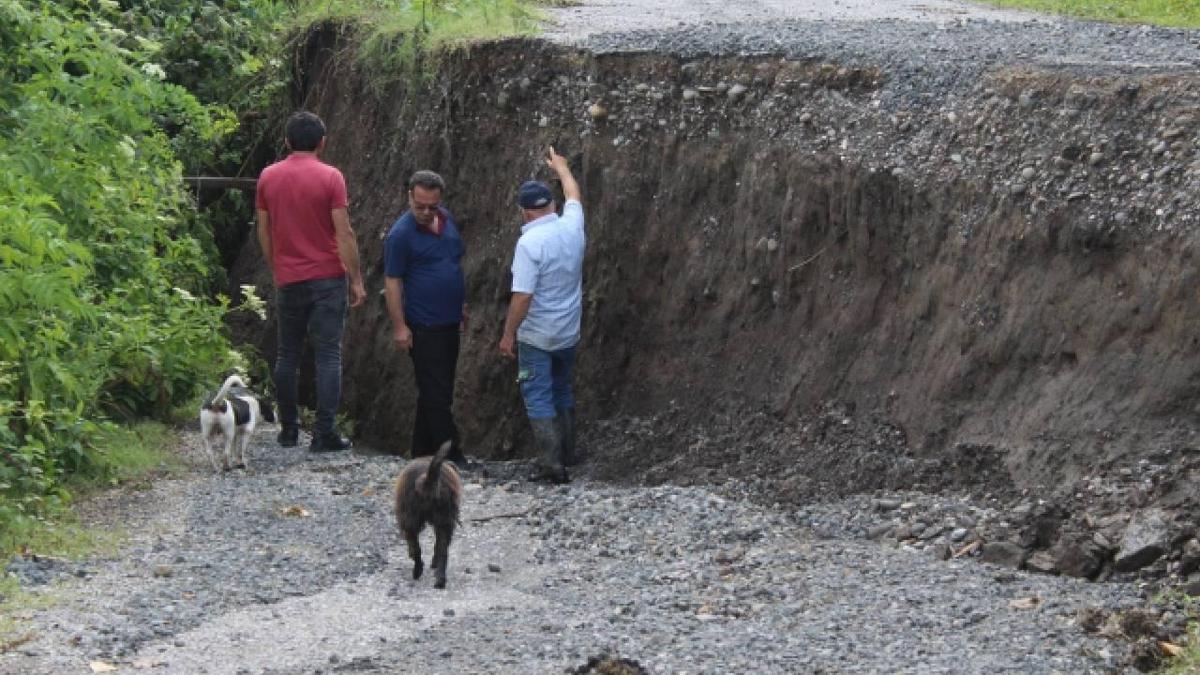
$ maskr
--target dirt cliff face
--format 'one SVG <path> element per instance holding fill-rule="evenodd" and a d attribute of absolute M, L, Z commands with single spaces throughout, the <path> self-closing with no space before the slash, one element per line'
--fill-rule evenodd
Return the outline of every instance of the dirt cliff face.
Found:
<path fill-rule="evenodd" d="M 438 170 L 450 185 L 445 199 L 464 232 L 471 321 L 460 360 L 457 414 L 469 452 L 492 458 L 531 455 L 513 367 L 496 350 L 507 301 L 511 252 L 520 229 L 514 187 L 531 176 L 548 177 L 539 156 L 550 143 L 569 158 L 583 189 L 588 231 L 584 327 L 576 381 L 580 412 L 599 475 L 621 480 L 703 480 L 721 474 L 783 477 L 771 486 L 785 500 L 887 487 L 987 485 L 989 489 L 1068 486 L 1080 478 L 1195 448 L 1198 357 L 1194 206 L 1198 181 L 1192 141 L 1198 121 L 1195 77 L 1011 71 L 994 73 L 965 97 L 889 109 L 878 104 L 887 72 L 781 58 L 679 59 L 642 54 L 598 56 L 517 40 L 446 57 L 433 79 L 378 85 L 332 42 L 310 52 L 303 102 L 330 124 L 327 159 L 347 174 L 370 301 L 350 316 L 345 354 L 346 406 L 361 442 L 386 450 L 406 451 L 415 396 L 408 359 L 394 352 L 383 298 L 382 237 L 405 207 L 404 180 L 417 168 Z M 251 241 L 234 268 L 233 279 L 270 285 Z M 258 341 L 272 355 L 273 326 Z"/>

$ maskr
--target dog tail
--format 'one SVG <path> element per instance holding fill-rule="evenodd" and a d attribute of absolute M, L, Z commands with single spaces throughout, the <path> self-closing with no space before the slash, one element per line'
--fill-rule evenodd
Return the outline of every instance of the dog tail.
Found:
<path fill-rule="evenodd" d="M 452 445 L 452 441 L 448 440 L 441 445 L 439 449 L 431 459 L 425 477 L 425 485 L 435 485 L 440 476 L 441 468 L 445 462 L 450 452 Z"/>
<path fill-rule="evenodd" d="M 235 386 L 246 388 L 246 385 L 240 376 L 235 374 L 227 377 L 221 387 L 209 403 L 207 407 L 213 407 L 224 399 L 229 390 Z"/>

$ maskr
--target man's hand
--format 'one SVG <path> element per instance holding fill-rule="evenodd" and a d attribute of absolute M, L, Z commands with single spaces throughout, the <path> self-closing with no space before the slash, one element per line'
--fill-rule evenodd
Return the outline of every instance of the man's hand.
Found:
<path fill-rule="evenodd" d="M 581 192 L 578 184 L 571 172 L 566 158 L 556 152 L 551 145 L 548 149 L 546 163 L 556 173 L 562 185 L 563 192 L 566 199 L 571 200 L 581 201 Z"/>
<path fill-rule="evenodd" d="M 337 254 L 343 265 L 347 278 L 350 282 L 348 292 L 350 307 L 359 307 L 365 300 L 366 295 L 359 263 L 359 257 L 355 234 L 350 222 L 348 212 L 345 207 L 332 209 L 330 213 L 334 228 L 337 246 Z"/>
<path fill-rule="evenodd" d="M 553 171 L 561 177 L 565 171 L 569 174 L 569 166 L 566 159 L 561 155 L 557 154 L 552 145 L 548 149 L 546 163 Z"/>
<path fill-rule="evenodd" d="M 516 335 L 520 326 L 527 314 L 532 301 L 532 293 L 514 292 L 511 297 L 502 337 L 499 346 L 500 355 L 510 359 L 516 358 Z"/>
<path fill-rule="evenodd" d="M 349 303 L 350 307 L 355 308 L 363 304 L 366 297 L 366 293 L 363 281 L 360 279 L 350 284 L 349 289 Z"/>
<path fill-rule="evenodd" d="M 398 350 L 406 352 L 412 349 L 412 332 L 406 324 L 402 324 L 394 330 L 393 337 L 393 342 Z"/>
<path fill-rule="evenodd" d="M 513 335 L 505 334 L 500 341 L 499 348 L 500 354 L 504 357 L 510 359 L 516 359 L 515 344 L 515 338 Z"/>

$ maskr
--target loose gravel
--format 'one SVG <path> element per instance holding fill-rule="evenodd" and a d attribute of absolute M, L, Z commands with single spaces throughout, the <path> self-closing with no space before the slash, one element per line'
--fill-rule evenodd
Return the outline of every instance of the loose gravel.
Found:
<path fill-rule="evenodd" d="M 951 0 L 840 0 L 833 2 L 818 0 L 744 0 L 734 3 L 723 0 L 656 0 L 651 3 L 641 0 L 585 0 L 551 11 L 552 25 L 547 32 L 552 38 L 571 41 L 598 34 L 627 31 L 631 29 L 679 30 L 700 25 L 773 23 L 790 20 L 821 22 L 848 22 L 889 20 L 927 23 L 939 25 L 966 20 L 984 20 L 1019 23 L 1035 20 L 1055 22 L 1053 17 Z"/>
<path fill-rule="evenodd" d="M 1123 662 L 1123 645 L 1088 634 L 1077 625 L 1082 611 L 1134 606 L 1141 600 L 1131 585 L 1099 584 L 1003 569 L 966 559 L 941 561 L 914 549 L 888 547 L 860 538 L 855 512 L 861 501 L 835 502 L 798 510 L 755 505 L 736 483 L 717 488 L 681 487 L 617 488 L 581 477 L 564 488 L 527 483 L 520 463 L 485 462 L 467 474 L 462 527 L 451 549 L 448 589 L 435 590 L 429 577 L 416 581 L 392 518 L 390 483 L 404 459 L 346 453 L 328 456 L 274 447 L 269 429 L 260 432 L 251 470 L 213 476 L 190 435 L 181 449 L 193 467 L 187 475 L 156 482 L 149 490 L 114 493 L 85 508 L 94 527 L 125 532 L 128 540 L 113 557 L 77 562 L 19 559 L 9 566 L 30 593 L 46 598 L 51 606 L 24 614 L 32 639 L 0 655 L 0 671 L 8 673 L 86 672 L 93 665 L 171 673 L 417 672 L 438 673 L 561 673 L 604 655 L 629 659 L 654 673 L 745 673 L 848 672 L 993 673 L 1108 672 Z"/>
<path fill-rule="evenodd" d="M 961 2 L 915 2 L 851 0 L 835 3 L 806 0 L 770 0 L 748 3 L 733 3 L 710 0 L 625 1 L 607 0 L 553 11 L 553 27 L 546 33 L 549 39 L 597 53 L 649 52 L 683 57 L 772 55 L 831 62 L 858 68 L 880 67 L 889 75 L 880 102 L 883 110 L 897 110 L 960 95 L 976 85 L 983 73 L 1008 65 L 1035 69 L 1070 69 L 1104 73 L 1193 72 L 1200 63 L 1200 31 L 1090 22 L 988 8 Z"/>
<path fill-rule="evenodd" d="M 600 654 L 629 659 L 656 673 L 884 672 L 889 673 L 1089 673 L 1123 669 L 1124 646 L 1086 632 L 1077 624 L 1089 608 L 1116 609 L 1145 601 L 1134 585 L 1098 583 L 1006 570 L 965 558 L 942 561 L 925 550 L 884 545 L 862 538 L 874 518 L 863 518 L 864 498 L 794 507 L 764 506 L 739 486 L 617 488 L 581 477 L 566 488 L 526 484 L 519 464 L 486 462 L 467 475 L 462 527 L 450 553 L 449 587 L 439 592 L 428 577 L 416 582 L 392 520 L 390 484 L 403 459 L 347 453 L 312 457 L 303 448 L 277 449 L 262 430 L 250 470 L 213 476 L 190 435 L 181 449 L 193 468 L 186 475 L 157 481 L 144 491 L 114 493 L 87 506 L 87 520 L 97 528 L 125 532 L 126 542 L 111 556 L 79 562 L 40 558 L 17 558 L 7 567 L 46 607 L 21 613 L 28 632 L 0 653 L 0 671 L 8 673 L 90 672 L 107 666 L 170 673 L 420 672 L 435 673 L 552 673 L 576 669 Z M 1110 72 L 1185 71 L 1200 65 L 1198 32 L 1047 19 L 947 2 L 899 3 L 866 2 L 818 3 L 777 0 L 750 3 L 605 1 L 556 11 L 550 38 L 597 52 L 654 51 L 689 56 L 773 54 L 887 68 L 879 106 L 891 110 L 969 90 L 989 68 L 1013 64 Z"/>

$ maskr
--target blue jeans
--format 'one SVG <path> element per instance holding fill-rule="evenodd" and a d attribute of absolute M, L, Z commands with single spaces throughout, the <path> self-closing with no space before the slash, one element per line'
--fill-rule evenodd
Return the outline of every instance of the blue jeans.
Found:
<path fill-rule="evenodd" d="M 341 343 L 348 303 L 346 278 L 341 277 L 292 283 L 278 288 L 276 296 L 278 319 L 278 345 L 274 375 L 281 426 L 299 426 L 298 405 L 298 375 L 305 339 L 310 338 L 315 353 L 316 389 L 317 406 L 314 437 L 334 434 L 335 415 L 340 401 L 342 372 Z"/>
<path fill-rule="evenodd" d="M 571 386 L 571 380 L 576 351 L 575 346 L 555 351 L 545 351 L 518 341 L 518 380 L 529 419 L 541 419 L 554 418 L 559 410 L 574 407 L 574 401 Z"/>

